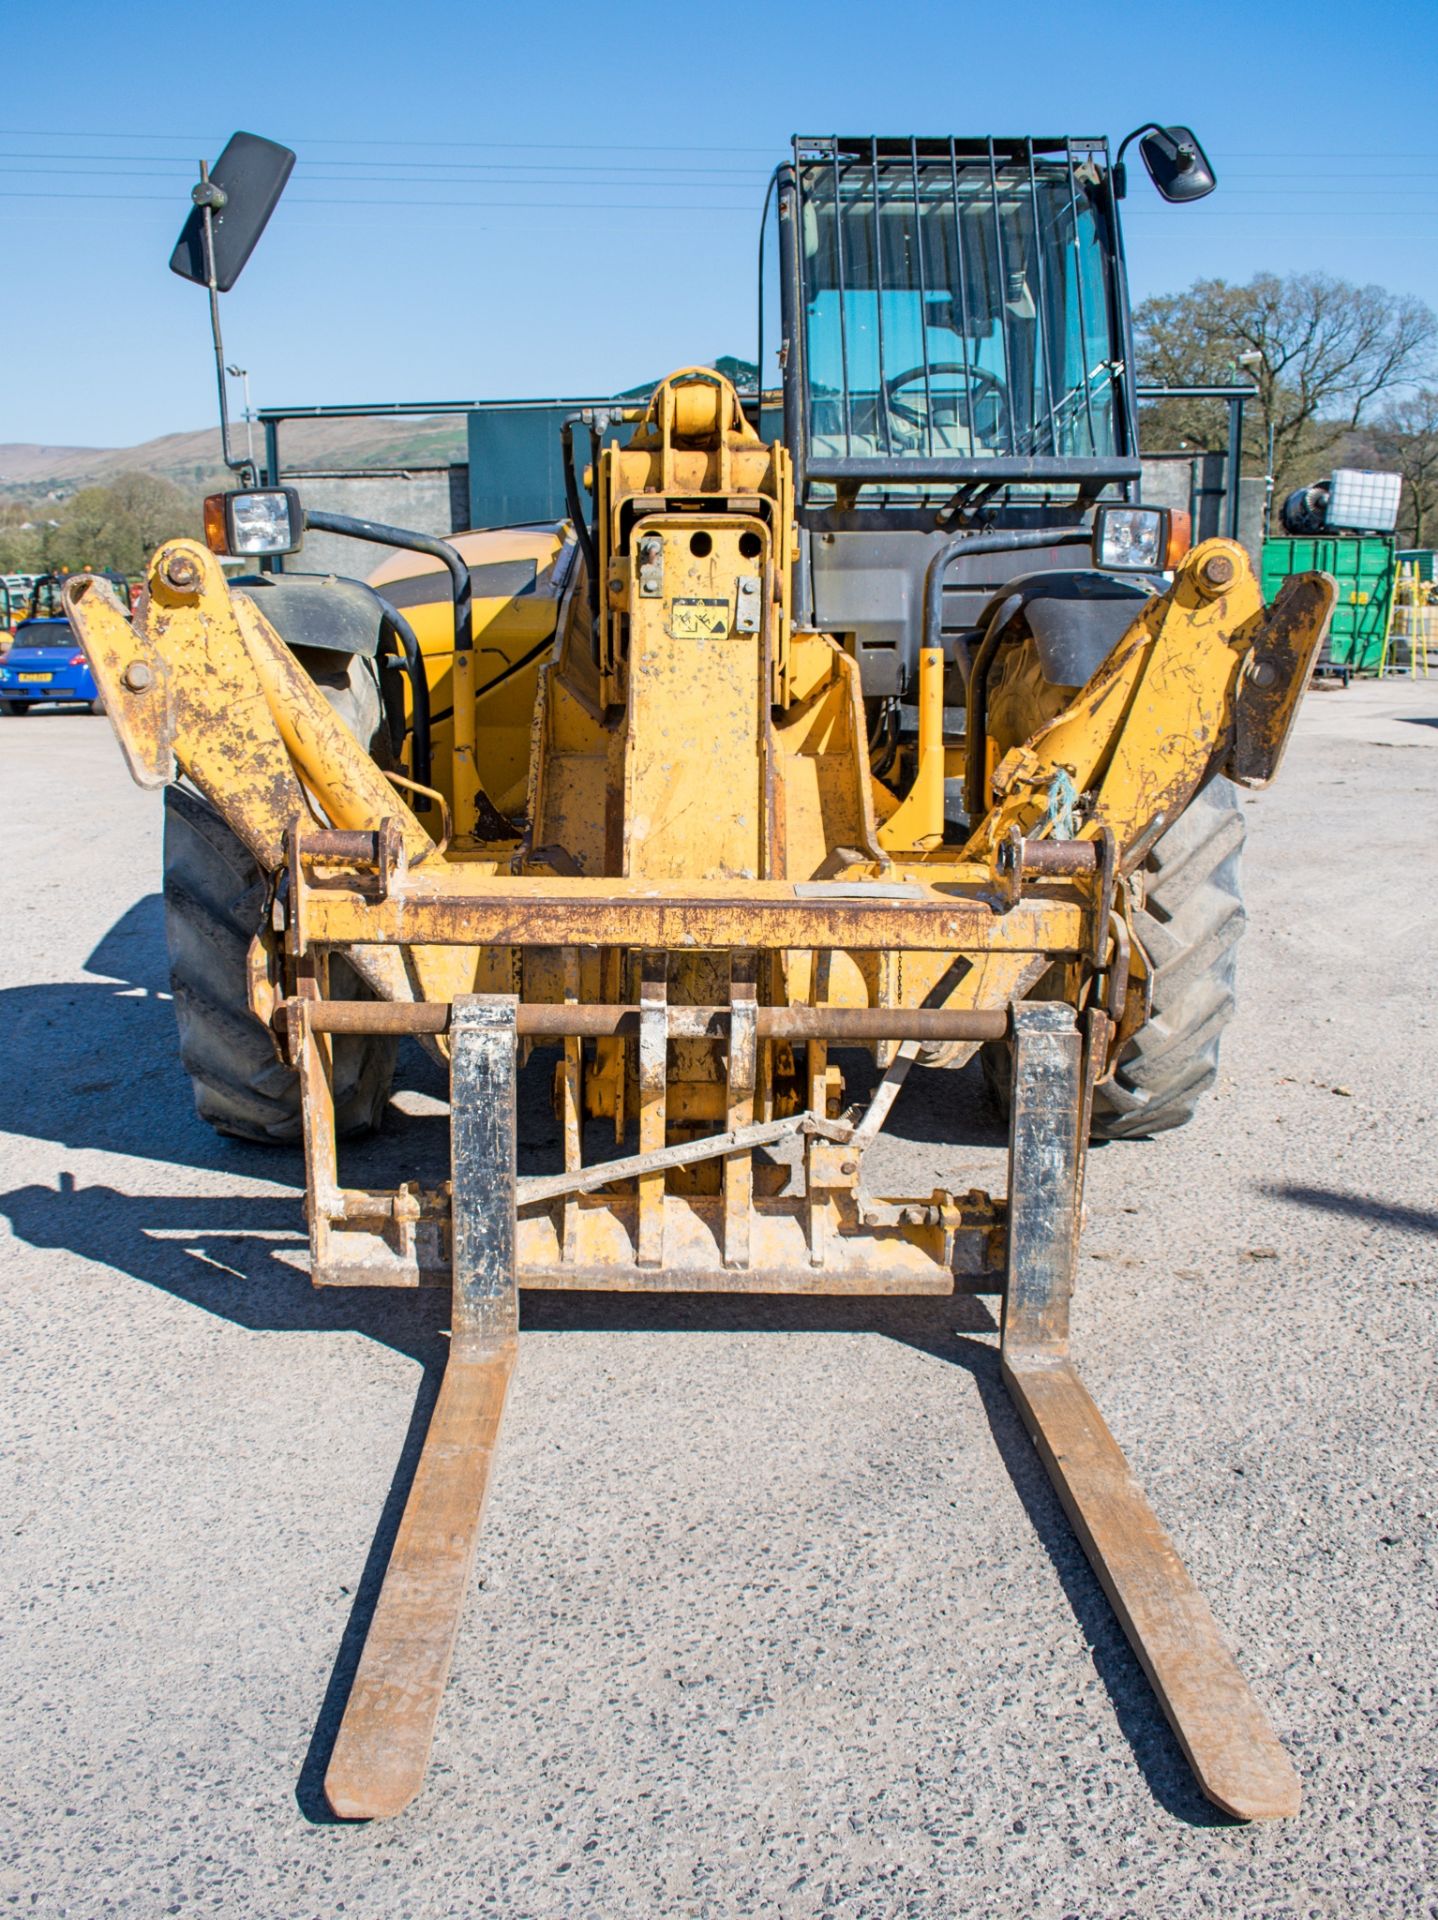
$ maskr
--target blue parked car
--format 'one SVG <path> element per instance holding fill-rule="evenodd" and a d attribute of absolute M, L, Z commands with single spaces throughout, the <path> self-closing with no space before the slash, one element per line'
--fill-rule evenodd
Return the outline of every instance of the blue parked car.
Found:
<path fill-rule="evenodd" d="M 105 711 L 94 679 L 59 600 L 65 576 L 48 574 L 34 584 L 28 616 L 15 625 L 13 643 L 0 661 L 0 711 L 15 716 L 26 714 L 33 705 L 82 705 L 95 714 Z M 126 597 L 126 584 L 119 575 L 106 574 L 122 597 Z"/>

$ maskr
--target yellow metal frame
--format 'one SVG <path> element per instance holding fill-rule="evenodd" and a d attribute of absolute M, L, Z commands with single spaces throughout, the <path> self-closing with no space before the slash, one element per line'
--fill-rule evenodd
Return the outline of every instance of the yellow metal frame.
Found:
<path fill-rule="evenodd" d="M 435 1005 L 475 991 L 516 991 L 526 1004 L 640 1001 L 640 956 L 669 953 L 663 996 L 677 1004 L 729 1003 L 733 960 L 745 954 L 760 1004 L 964 1010 L 1002 1009 L 1060 962 L 1074 1005 L 1101 1004 L 1120 1035 L 1143 1013 L 1146 964 L 1132 939 L 1125 874 L 1216 766 L 1257 783 L 1275 766 L 1332 600 L 1311 584 L 1269 615 L 1241 547 L 1219 539 L 1194 550 L 1068 707 L 993 770 L 991 807 L 962 848 L 943 845 L 943 659 L 936 649 L 920 657 L 918 750 L 911 790 L 897 801 L 871 779 L 855 662 L 827 636 L 792 631 L 793 483 L 787 450 L 759 442 L 728 383 L 708 369 L 685 369 L 660 385 L 626 446 L 607 448 L 598 461 L 600 625 L 592 631 L 580 580 L 548 598 L 557 624 L 531 724 L 524 842 L 485 845 L 463 835 L 441 852 L 397 788 L 362 752 L 255 605 L 196 542 L 170 541 L 154 557 L 146 596 L 133 622 L 103 580 L 79 579 L 66 600 L 136 778 L 155 785 L 181 770 L 211 798 L 267 871 L 290 870 L 285 944 L 267 934 L 252 969 L 255 1008 L 264 1018 L 305 990 L 323 993 L 329 953 L 343 952 L 382 1000 Z M 783 1043 L 760 1045 L 749 1090 L 711 1040 L 669 1042 L 660 1086 L 645 1076 L 642 1047 L 600 1039 L 589 1072 L 571 1040 L 564 1070 L 581 1112 L 637 1117 L 647 1150 L 737 1124 L 745 1112 L 823 1111 L 836 1088 L 822 1036 L 811 1034 L 804 1086 Z M 479 762 L 463 752 L 476 715 L 471 700 L 442 786 L 472 808 Z M 563 534 L 508 537 L 553 570 Z M 1058 788 L 1085 798 L 1076 823 L 1054 806 Z"/>

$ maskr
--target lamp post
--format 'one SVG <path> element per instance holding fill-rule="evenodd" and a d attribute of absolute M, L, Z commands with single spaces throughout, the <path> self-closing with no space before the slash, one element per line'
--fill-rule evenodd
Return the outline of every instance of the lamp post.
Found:
<path fill-rule="evenodd" d="M 250 391 L 248 370 L 230 363 L 225 369 L 227 375 L 242 380 L 244 396 L 244 415 L 247 431 L 247 456 L 252 469 L 254 465 L 253 413 L 251 406 Z"/>
<path fill-rule="evenodd" d="M 1274 467 L 1274 426 L 1270 410 L 1266 422 L 1266 464 L 1262 532 L 1265 541 L 1269 536 L 1275 482 Z M 1266 356 L 1262 349 L 1248 351 L 1237 356 L 1237 365 L 1249 369 L 1252 377 L 1258 382 L 1257 368 L 1266 370 Z"/>

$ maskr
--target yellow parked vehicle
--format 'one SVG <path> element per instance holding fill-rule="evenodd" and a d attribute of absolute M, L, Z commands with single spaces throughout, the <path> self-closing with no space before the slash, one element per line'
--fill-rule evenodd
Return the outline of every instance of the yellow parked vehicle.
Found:
<path fill-rule="evenodd" d="M 166 903 L 182 1048 L 203 1114 L 230 1132 L 303 1141 L 312 1273 L 317 1286 L 446 1286 L 453 1300 L 448 1368 L 326 1778 L 331 1807 L 346 1818 L 395 1814 L 422 1785 L 517 1347 L 519 1288 L 999 1295 L 1005 1380 L 1205 1793 L 1242 1819 L 1293 1813 L 1296 1775 L 1071 1362 L 1068 1329 L 1089 1134 L 1177 1125 L 1212 1074 L 1239 928 L 1235 789 L 1273 778 L 1334 599 L 1326 576 L 1298 578 L 1266 609 L 1243 548 L 1220 538 L 1187 551 L 1184 529 L 1141 501 L 1116 168 L 1105 140 L 796 139 L 766 202 L 784 403 L 777 435 L 715 370 L 692 366 L 664 379 L 584 471 L 571 443 L 566 520 L 440 540 L 308 510 L 293 489 L 248 483 L 207 503 L 207 542 L 165 542 L 134 618 L 101 580 L 72 581 L 65 596 L 135 779 L 168 789 Z M 1007 1191 L 888 1192 L 867 1157 L 915 1063 L 954 1065 L 984 1047 L 1010 1113 Z M 451 1178 L 364 1190 L 341 1183 L 336 1136 L 380 1121 L 398 1035 L 419 1036 L 451 1078 Z M 202 183 L 177 260 L 216 290 L 238 271 L 289 171 L 285 152 L 247 137 Z M 280 573 L 226 581 L 218 554 L 274 560 L 299 552 L 307 526 L 401 549 L 365 583 Z M 549 1070 L 563 1146 L 550 1172 L 517 1174 L 516 1079 Z M 1209 192 L 1213 173 L 1187 129 L 1146 129 L 1140 150 L 1155 184 L 1173 201 Z M 862 1111 L 847 1103 L 843 1062 L 856 1047 L 877 1055 L 878 1087 Z M 585 1121 L 612 1127 L 614 1154 L 595 1158 Z"/>

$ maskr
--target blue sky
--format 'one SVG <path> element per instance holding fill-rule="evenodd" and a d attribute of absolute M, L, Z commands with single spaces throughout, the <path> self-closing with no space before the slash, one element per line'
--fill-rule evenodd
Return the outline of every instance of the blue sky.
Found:
<path fill-rule="evenodd" d="M 1182 287 L 1200 275 L 1319 269 L 1438 300 L 1438 34 L 1429 8 L 1391 4 L 1103 5 L 835 0 L 721 8 L 647 3 L 482 7 L 417 0 L 269 7 L 13 0 L 6 12 L 7 132 L 0 133 L 0 233 L 10 267 L 0 305 L 0 439 L 111 446 L 210 423 L 214 413 L 203 294 L 166 270 L 196 162 L 240 126 L 294 146 L 300 161 L 271 227 L 224 309 L 228 357 L 250 368 L 255 405 L 613 391 L 682 363 L 753 351 L 756 234 L 766 175 L 794 132 L 1121 134 L 1148 118 L 1192 124 L 1219 172 L 1220 191 L 1198 207 L 1164 207 L 1140 175 L 1127 202 L 1127 244 L 1135 295 Z"/>

